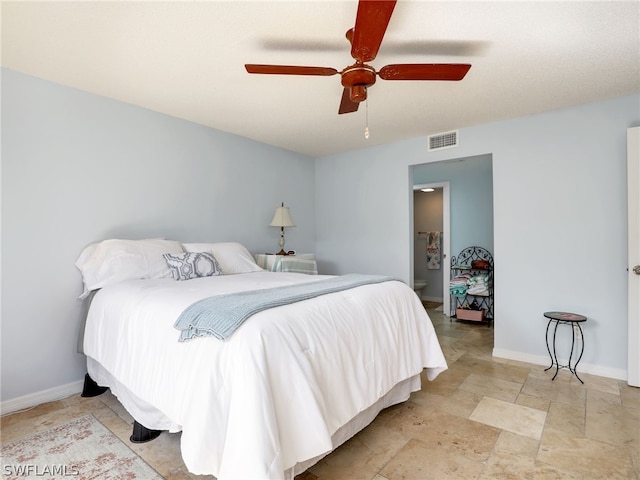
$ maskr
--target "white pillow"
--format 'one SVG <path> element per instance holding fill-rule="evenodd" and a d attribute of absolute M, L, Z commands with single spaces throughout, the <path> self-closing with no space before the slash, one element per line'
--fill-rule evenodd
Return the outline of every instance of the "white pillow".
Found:
<path fill-rule="evenodd" d="M 224 275 L 247 273 L 264 270 L 258 266 L 254 259 L 247 249 L 242 244 L 235 242 L 224 242 L 222 243 L 183 243 L 182 246 L 188 252 L 211 252 L 218 262 L 221 269 Z"/>
<path fill-rule="evenodd" d="M 76 263 L 82 274 L 85 288 L 82 298 L 86 296 L 90 291 L 129 279 L 144 279 L 170 277 L 171 272 L 163 256 L 165 254 L 179 254 L 184 253 L 181 244 L 175 241 L 160 239 L 130 240 L 110 239 L 101 242 L 89 245 L 81 253 Z"/>

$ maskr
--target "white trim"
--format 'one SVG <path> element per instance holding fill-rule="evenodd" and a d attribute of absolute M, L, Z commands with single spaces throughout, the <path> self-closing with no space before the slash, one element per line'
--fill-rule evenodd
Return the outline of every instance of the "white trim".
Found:
<path fill-rule="evenodd" d="M 627 383 L 631 386 L 640 387 L 640 279 L 633 271 L 633 267 L 640 264 L 640 245 L 638 241 L 640 237 L 640 134 L 640 126 L 627 129 L 627 178 L 628 186 L 627 190 L 628 212 L 628 324 L 628 360 L 627 364 L 628 374 Z"/>
<path fill-rule="evenodd" d="M 539 365 L 545 365 L 545 369 L 550 364 L 550 360 L 548 356 L 535 355 L 514 351 L 494 348 L 492 353 L 493 357 L 519 361 Z M 627 374 L 626 370 L 606 367 L 590 364 L 584 364 L 581 362 L 578 366 L 578 372 L 620 380 L 627 380 Z"/>
<path fill-rule="evenodd" d="M 12 399 L 4 401 L 0 404 L 0 413 L 3 415 L 29 408 L 45 403 L 62 399 L 82 392 L 84 384 L 84 380 L 78 381 L 55 387 Z"/>

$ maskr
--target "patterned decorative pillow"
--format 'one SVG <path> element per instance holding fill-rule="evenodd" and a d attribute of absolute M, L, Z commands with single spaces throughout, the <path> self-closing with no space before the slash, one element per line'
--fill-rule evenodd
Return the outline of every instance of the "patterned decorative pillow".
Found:
<path fill-rule="evenodd" d="M 205 252 L 189 252 L 177 255 L 169 254 L 163 255 L 174 279 L 182 281 L 202 277 L 222 275 L 222 271 L 216 259 L 212 254 Z"/>

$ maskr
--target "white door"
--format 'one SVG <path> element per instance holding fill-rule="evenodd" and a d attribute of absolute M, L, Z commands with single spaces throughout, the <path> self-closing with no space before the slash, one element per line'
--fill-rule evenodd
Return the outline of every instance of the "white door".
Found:
<path fill-rule="evenodd" d="M 628 385 L 640 387 L 640 127 L 628 128 L 627 137 L 627 175 L 628 217 Z"/>

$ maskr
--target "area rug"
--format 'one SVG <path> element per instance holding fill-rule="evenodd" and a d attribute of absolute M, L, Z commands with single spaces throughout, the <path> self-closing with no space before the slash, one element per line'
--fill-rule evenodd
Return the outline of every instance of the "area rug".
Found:
<path fill-rule="evenodd" d="M 107 480 L 126 479 L 162 479 L 162 477 L 146 463 L 114 434 L 98 421 L 93 415 L 89 414 L 42 432 L 37 432 L 26 437 L 2 444 L 1 452 L 2 462 L 2 478 L 14 479 L 35 478 L 60 479 L 64 478 L 83 479 L 103 479 Z"/>

